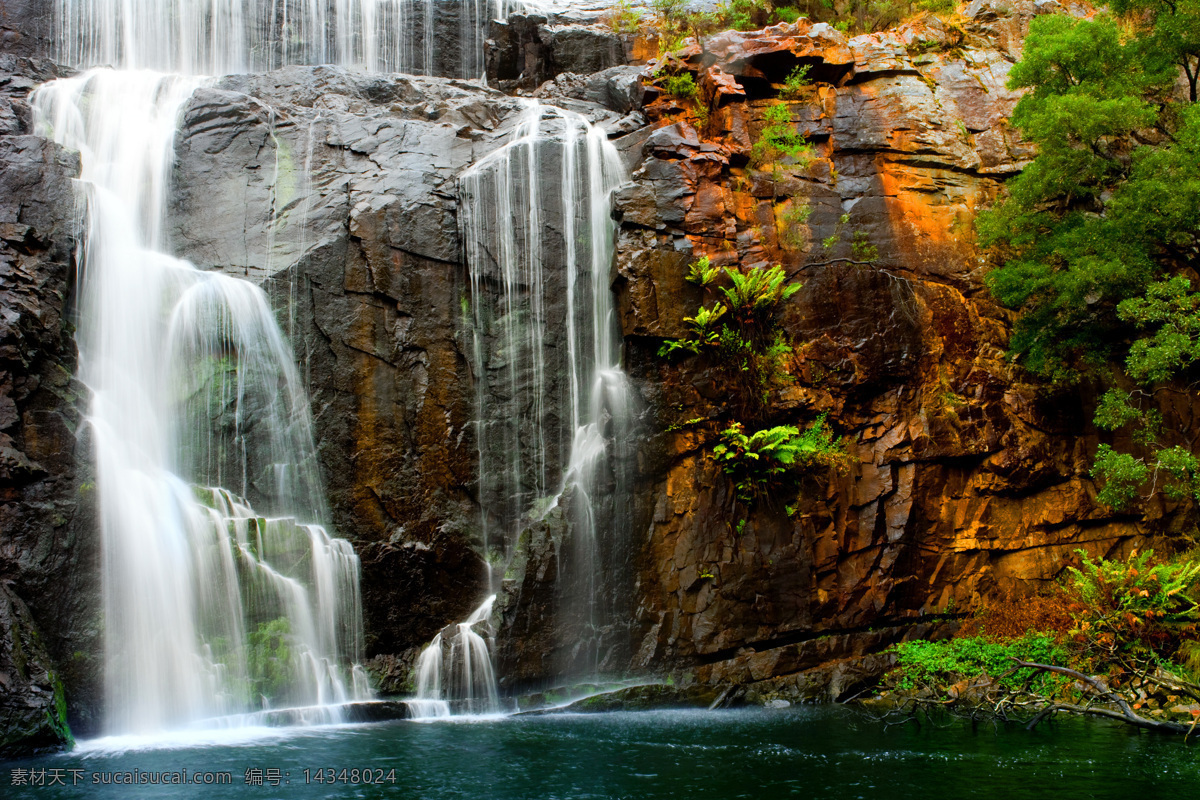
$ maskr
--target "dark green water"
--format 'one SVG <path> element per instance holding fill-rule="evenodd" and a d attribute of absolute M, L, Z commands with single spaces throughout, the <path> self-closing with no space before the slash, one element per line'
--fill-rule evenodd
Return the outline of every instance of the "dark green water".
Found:
<path fill-rule="evenodd" d="M 236 743 L 177 743 L 167 748 L 118 750 L 89 744 L 70 754 L 0 764 L 3 798 L 338 798 L 363 797 L 508 799 L 654 798 L 887 798 L 1121 798 L 1129 800 L 1193 797 L 1200 788 L 1200 750 L 1177 740 L 1098 721 L 1067 719 L 1034 731 L 959 723 L 888 728 L 854 710 L 838 707 L 812 707 L 775 711 L 753 710 L 721 712 L 680 711 L 527 717 L 477 722 L 395 723 L 255 733 Z M 108 786 L 91 784 L 98 775 L 122 771 L 231 772 L 231 786 Z M 13 787 L 14 770 L 42 770 L 63 776 L 68 786 Z M 340 770 L 369 769 L 385 781 L 376 785 L 341 783 Z M 279 787 L 245 785 L 246 771 L 279 769 Z M 316 771 L 332 767 L 335 784 L 315 782 Z"/>

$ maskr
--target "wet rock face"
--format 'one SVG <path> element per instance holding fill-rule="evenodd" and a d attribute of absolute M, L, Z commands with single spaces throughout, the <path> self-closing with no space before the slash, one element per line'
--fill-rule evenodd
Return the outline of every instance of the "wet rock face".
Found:
<path fill-rule="evenodd" d="M 88 468 L 79 466 L 87 450 L 81 415 L 85 391 L 73 377 L 76 359 L 69 305 L 74 276 L 73 249 L 78 235 L 72 178 L 79 173 L 78 156 L 29 133 L 30 110 L 24 98 L 31 87 L 58 74 L 54 65 L 0 54 L 0 584 L 0 686 L 0 725 L 8 755 L 61 742 L 65 733 L 57 706 L 65 686 L 72 705 L 72 725 L 79 731 L 95 730 L 99 699 L 99 641 L 98 546 L 93 504 L 94 484 Z"/>
<path fill-rule="evenodd" d="M 73 740 L 67 723 L 65 691 L 52 665 L 52 661 L 41 642 L 36 626 L 23 602 L 5 586 L 0 585 L 0 672 L 4 691 L 0 695 L 0 757 L 15 757 L 59 748 Z"/>
<path fill-rule="evenodd" d="M 974 215 L 1033 154 L 1007 122 L 1018 96 L 1004 87 L 1030 17 L 1050 7 L 1019 3 L 977 3 L 961 31 L 929 18 L 891 32 L 848 39 L 826 25 L 782 25 L 760 32 L 715 34 L 687 57 L 710 112 L 647 88 L 645 112 L 655 129 L 630 136 L 635 179 L 615 199 L 621 222 L 615 280 L 630 369 L 662 432 L 645 440 L 638 530 L 643 531 L 635 669 L 675 665 L 704 681 L 750 683 L 808 698 L 815 689 L 798 676 L 825 660 L 864 663 L 868 653 L 910 634 L 921 619 L 971 610 L 996 592 L 1029 591 L 1052 579 L 1075 547 L 1111 557 L 1183 526 L 1181 508 L 1150 508 L 1145 521 L 1130 521 L 1097 504 L 1088 469 L 1099 438 L 1089 423 L 1095 400 L 1084 392 L 1054 397 L 1029 384 L 1004 357 L 1011 316 L 990 300 L 973 234 Z M 733 502 L 729 482 L 705 454 L 717 438 L 719 424 L 685 425 L 686 421 L 720 414 L 723 395 L 700 359 L 669 365 L 653 353 L 662 337 L 678 337 L 704 297 L 684 280 L 687 264 L 703 254 L 720 265 L 763 266 L 778 263 L 805 285 L 784 310 L 781 323 L 798 345 L 793 384 L 773 398 L 770 424 L 807 424 L 824 411 L 854 458 L 849 475 L 808 475 L 797 492 L 747 511 Z M 814 82 L 786 104 L 793 121 L 815 148 L 811 166 L 752 166 L 752 149 L 791 69 L 805 63 Z M 795 643 L 834 633 L 845 636 L 813 658 L 795 658 Z"/>
<path fill-rule="evenodd" d="M 591 75 L 613 67 L 634 63 L 638 44 L 633 35 L 614 33 L 611 27 L 600 21 L 601 11 L 581 9 L 578 14 L 512 14 L 503 22 L 493 22 L 488 44 L 487 73 L 489 84 L 506 90 L 535 88 L 561 74 Z"/>
<path fill-rule="evenodd" d="M 29 58 L 44 58 L 53 57 L 54 47 L 54 0 L 0 0 L 0 54 Z"/>
<path fill-rule="evenodd" d="M 521 108 L 515 100 L 477 86 L 453 81 L 355 75 L 330 68 L 289 68 L 264 75 L 231 77 L 195 94 L 185 112 L 177 143 L 171 218 L 176 252 L 204 269 L 217 269 L 261 283 L 286 318 L 280 320 L 296 351 L 310 393 L 318 445 L 336 532 L 353 542 L 362 559 L 368 656 L 401 653 L 426 642 L 446 623 L 466 616 L 484 595 L 486 576 L 473 490 L 476 450 L 472 427 L 475 399 L 461 317 L 465 289 L 457 215 L 457 175 L 501 142 Z"/>

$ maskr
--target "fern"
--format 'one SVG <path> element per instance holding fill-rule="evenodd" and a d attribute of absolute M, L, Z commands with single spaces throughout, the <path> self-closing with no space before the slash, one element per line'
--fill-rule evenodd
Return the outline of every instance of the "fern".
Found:
<path fill-rule="evenodd" d="M 1093 647 L 1106 651 L 1135 649 L 1146 646 L 1150 641 L 1190 631 L 1194 635 L 1196 623 L 1200 623 L 1200 607 L 1193 595 L 1200 589 L 1200 562 L 1186 558 L 1155 562 L 1153 550 L 1132 554 L 1128 560 L 1092 559 L 1082 549 L 1077 550 L 1082 566 L 1068 568 L 1068 591 L 1082 607 L 1076 615 L 1076 633 L 1082 635 Z"/>
<path fill-rule="evenodd" d="M 724 472 L 732 477 L 738 499 L 749 504 L 770 492 L 786 474 L 811 468 L 826 467 L 842 470 L 849 464 L 842 440 L 834 437 L 826 422 L 826 415 L 822 414 L 804 432 L 795 426 L 787 425 L 771 427 L 747 434 L 743 423 L 735 422 L 721 432 L 721 442 L 713 448 L 712 455 Z"/>
<path fill-rule="evenodd" d="M 689 270 L 686 280 L 701 287 L 706 287 L 712 284 L 720 274 L 721 268 L 710 265 L 710 260 L 708 256 L 704 256 L 689 266 Z"/>

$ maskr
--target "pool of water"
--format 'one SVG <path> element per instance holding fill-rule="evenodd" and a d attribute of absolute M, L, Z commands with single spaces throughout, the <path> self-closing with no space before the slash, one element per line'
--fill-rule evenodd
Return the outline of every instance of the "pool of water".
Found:
<path fill-rule="evenodd" d="M 1191 796 L 1200 786 L 1200 752 L 1176 738 L 1145 733 L 1103 721 L 1063 719 L 1028 733 L 1018 726 L 971 725 L 960 721 L 887 727 L 865 713 L 842 707 L 805 707 L 780 710 L 666 711 L 586 715 L 564 714 L 470 721 L 398 722 L 299 729 L 264 729 L 186 734 L 161 740 L 111 739 L 85 742 L 73 753 L 0 763 L 0 784 L 4 798 L 284 798 L 383 797 L 524 800 L 727 798 L 965 798 L 1149 798 Z M 137 773 L 175 773 L 181 778 L 231 781 L 224 785 L 117 785 L 106 781 L 137 779 Z M 65 785 L 12 785 L 38 776 L 44 784 L 60 778 Z"/>

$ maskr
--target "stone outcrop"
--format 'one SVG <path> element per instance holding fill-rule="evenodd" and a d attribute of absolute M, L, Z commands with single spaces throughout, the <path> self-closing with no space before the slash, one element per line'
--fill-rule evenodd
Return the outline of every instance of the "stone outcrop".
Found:
<path fill-rule="evenodd" d="M 565 14 L 522 13 L 510 15 L 506 20 L 493 22 L 487 48 L 487 74 L 489 84 L 507 91 L 531 90 L 562 74 L 589 75 L 615 67 L 644 61 L 648 49 L 644 38 L 628 33 L 617 33 L 604 20 L 606 12 L 602 7 L 589 10 L 580 6 Z"/>
<path fill-rule="evenodd" d="M 83 389 L 73 377 L 76 358 L 70 307 L 74 273 L 73 248 L 78 237 L 76 204 L 72 179 L 79 172 L 78 156 L 30 133 L 31 112 L 25 98 L 32 86 L 59 74 L 52 64 L 0 54 L 0 585 L 0 748 L 9 755 L 60 743 L 69 735 L 62 720 L 63 686 L 72 698 L 72 725 L 82 731 L 93 730 L 98 699 L 100 603 L 97 591 L 98 552 L 91 481 L 80 412 Z"/>

